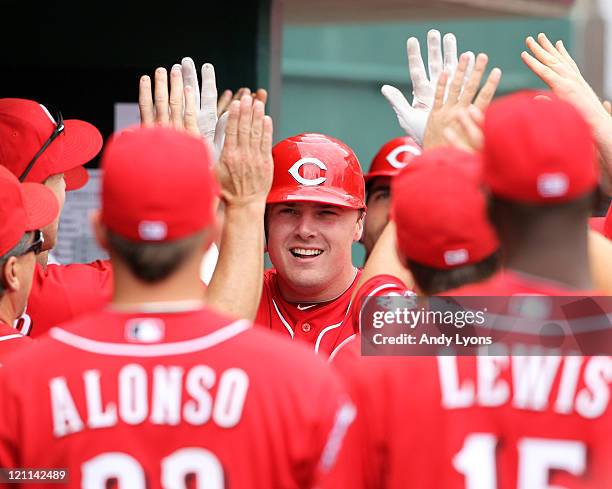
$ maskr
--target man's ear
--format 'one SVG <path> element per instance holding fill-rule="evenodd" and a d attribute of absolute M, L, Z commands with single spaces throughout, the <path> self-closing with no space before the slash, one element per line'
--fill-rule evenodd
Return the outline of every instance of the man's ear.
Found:
<path fill-rule="evenodd" d="M 354 242 L 359 242 L 361 239 L 363 235 L 364 225 L 364 223 L 366 212 L 362 210 L 359 210 L 360 214 L 356 223 L 355 233 L 353 239 Z"/>
<path fill-rule="evenodd" d="M 106 251 L 109 251 L 108 246 L 107 232 L 105 227 L 102 223 L 101 218 L 101 210 L 95 210 L 90 213 L 90 223 L 92 227 L 96 241 L 100 247 Z"/>
<path fill-rule="evenodd" d="M 4 288 L 8 291 L 15 291 L 19 289 L 20 285 L 19 277 L 18 271 L 19 263 L 16 257 L 9 257 L 6 261 L 2 268 L 1 273 L 1 278 Z"/>

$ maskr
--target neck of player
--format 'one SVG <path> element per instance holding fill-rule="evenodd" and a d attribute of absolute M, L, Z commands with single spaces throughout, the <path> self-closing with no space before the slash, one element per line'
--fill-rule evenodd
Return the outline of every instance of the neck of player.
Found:
<path fill-rule="evenodd" d="M 299 288 L 293 287 L 290 282 L 286 281 L 279 275 L 279 289 L 284 299 L 289 302 L 296 303 L 317 303 L 330 301 L 339 297 L 351 287 L 356 277 L 358 271 L 351 263 L 348 266 L 344 267 L 334 280 L 324 286 L 316 284 L 311 287 L 304 287 L 302 284 Z"/>
<path fill-rule="evenodd" d="M 200 265 L 202 258 L 202 254 L 193 254 L 171 274 L 162 280 L 150 283 L 137 278 L 121 260 L 117 259 L 111 255 L 111 260 L 113 264 L 114 281 L 113 306 L 128 307 L 155 302 L 201 301 L 205 300 L 205 287 L 200 277 Z"/>
<path fill-rule="evenodd" d="M 552 232 L 546 232 L 546 229 L 535 229 L 530 231 L 528 239 L 509 240 L 508 244 L 504 241 L 505 255 L 505 264 L 507 268 L 557 282 L 578 290 L 592 290 L 594 286 L 591 278 L 588 255 L 588 236 L 586 230 L 582 233 L 568 233 L 562 237 Z"/>

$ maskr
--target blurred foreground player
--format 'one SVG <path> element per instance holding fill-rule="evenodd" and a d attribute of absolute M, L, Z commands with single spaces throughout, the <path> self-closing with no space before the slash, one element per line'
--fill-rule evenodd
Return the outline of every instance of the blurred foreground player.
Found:
<path fill-rule="evenodd" d="M 41 229 L 54 221 L 59 213 L 59 206 L 52 191 L 40 184 L 30 183 L 21 184 L 14 175 L 4 168 L 0 166 L 0 366 L 7 353 L 31 342 L 30 338 L 23 335 L 12 326 L 25 309 L 32 284 L 32 279 L 36 262 L 36 254 L 41 252 L 44 240 Z"/>
<path fill-rule="evenodd" d="M 327 456 L 342 442 L 338 437 L 352 420 L 354 408 L 347 403 L 337 380 L 326 364 L 306 350 L 260 328 L 252 328 L 250 321 L 229 319 L 208 309 L 202 301 L 202 283 L 199 276 L 201 255 L 213 239 L 215 226 L 214 203 L 217 188 L 210 171 L 210 154 L 202 141 L 171 129 L 157 128 L 128 131 L 116 135 L 105 151 L 101 213 L 94 219 L 97 238 L 110 253 L 117 279 L 112 303 L 107 309 L 55 328 L 28 349 L 29 368 L 24 372 L 18 353 L 2 369 L 0 378 L 0 466 L 61 467 L 70 469 L 70 487 L 105 488 L 114 483 L 121 489 L 184 487 L 233 488 L 309 487 L 330 433 L 335 435 Z M 37 416 L 33 416 L 28 406 L 36 406 Z M 45 487 L 41 480 L 31 487 Z"/>
<path fill-rule="evenodd" d="M 348 380 L 360 407 L 355 440 L 347 439 L 328 487 L 362 487 L 383 488 L 428 487 L 496 489 L 541 488 L 595 489 L 612 486 L 612 471 L 608 468 L 612 445 L 608 434 L 612 428 L 612 413 L 609 407 L 612 357 L 509 355 L 462 357 L 357 358 L 354 351 L 342 349 L 336 358 L 337 365 Z M 468 290 L 467 295 L 558 294 L 589 295 L 589 288 L 586 240 L 588 209 L 597 181 L 592 140 L 587 125 L 572 106 L 561 101 L 533 101 L 533 94 L 518 94 L 493 103 L 485 117 L 484 179 L 497 198 L 496 222 L 502 244 L 514 269 L 487 281 L 457 290 Z M 555 232 L 566 234 L 568 246 L 562 243 L 559 250 L 551 247 L 546 234 Z M 517 242 L 524 247 L 526 261 L 517 261 Z M 513 202 L 530 202 L 531 214 L 520 204 L 513 210 Z M 566 262 L 570 259 L 585 267 L 583 271 Z M 518 216 L 528 217 L 520 229 Z M 515 268 L 534 260 L 529 268 Z"/>
<path fill-rule="evenodd" d="M 460 286 L 485 280 L 492 276 L 499 267 L 499 242 L 487 218 L 486 201 L 479 184 L 480 163 L 474 155 L 454 148 L 441 147 L 428 151 L 413 160 L 410 166 L 402 170 L 394 179 L 391 186 L 393 193 L 391 210 L 392 220 L 384 230 L 364 268 L 362 283 L 355 295 L 352 319 L 355 331 L 360 330 L 361 310 L 371 298 L 384 296 L 435 295 Z"/>
<path fill-rule="evenodd" d="M 94 126 L 81 120 L 64 119 L 61 113 L 31 100 L 4 97 L 0 102 L 0 164 L 12 172 L 20 181 L 40 183 L 48 187 L 55 195 L 59 204 L 60 214 L 65 202 L 66 191 L 76 190 L 86 184 L 88 177 L 84 165 L 98 154 L 102 146 L 102 136 Z M 48 252 L 56 245 L 60 215 L 42 229 L 44 240 L 42 252 L 38 257 L 30 296 L 26 312 L 16 325 L 22 333 L 37 336 L 45 332 L 50 326 L 72 318 L 79 314 L 100 308 L 110 299 L 112 284 L 112 272 L 108 263 L 100 261 L 89 264 L 57 265 L 47 265 Z"/>

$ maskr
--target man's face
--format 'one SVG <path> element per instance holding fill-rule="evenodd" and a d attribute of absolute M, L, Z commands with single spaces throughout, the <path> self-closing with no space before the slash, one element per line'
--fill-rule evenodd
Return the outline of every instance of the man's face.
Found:
<path fill-rule="evenodd" d="M 367 203 L 367 216 L 364 223 L 363 244 L 366 250 L 366 258 L 370 254 L 374 246 L 384 229 L 389 220 L 390 204 L 390 189 L 391 177 L 382 176 L 374 178 L 369 188 Z"/>
<path fill-rule="evenodd" d="M 268 248 L 270 259 L 280 277 L 293 291 L 294 295 L 307 294 L 315 295 L 326 290 L 332 289 L 335 281 L 342 280 L 353 271 L 351 256 L 351 245 L 360 238 L 362 230 L 361 211 L 317 203 L 305 202 L 303 203 L 273 204 L 269 205 L 267 214 Z"/>
<path fill-rule="evenodd" d="M 64 175 L 62 174 L 57 174 L 49 177 L 43 182 L 45 186 L 52 190 L 59 202 L 60 207 L 60 211 L 57 217 L 53 222 L 42 229 L 44 240 L 43 250 L 51 250 L 56 244 L 60 216 L 64 205 L 66 195 Z"/>

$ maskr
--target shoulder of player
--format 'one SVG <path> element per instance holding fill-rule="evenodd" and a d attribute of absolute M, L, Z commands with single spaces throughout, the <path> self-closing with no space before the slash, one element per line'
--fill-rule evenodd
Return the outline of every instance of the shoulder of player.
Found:
<path fill-rule="evenodd" d="M 98 260 L 97 261 L 85 264 L 76 263 L 74 264 L 50 264 L 44 269 L 37 265 L 37 272 L 43 279 L 55 279 L 61 281 L 72 280 L 95 279 L 103 282 L 112 276 L 112 267 L 109 260 Z"/>
<path fill-rule="evenodd" d="M 392 275 L 385 274 L 373 276 L 360 286 L 355 297 L 368 297 L 381 296 L 390 294 L 413 295 L 413 293 L 399 278 Z"/>

